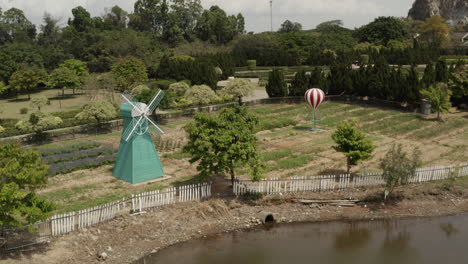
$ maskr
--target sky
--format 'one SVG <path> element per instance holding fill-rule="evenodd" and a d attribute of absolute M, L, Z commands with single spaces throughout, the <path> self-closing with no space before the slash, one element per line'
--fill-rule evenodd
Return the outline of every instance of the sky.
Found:
<path fill-rule="evenodd" d="M 378 16 L 387 16 L 406 17 L 409 10 L 415 0 L 273 0 L 273 27 L 276 31 L 286 19 L 301 23 L 304 29 L 312 29 L 321 22 L 338 19 L 343 21 L 345 27 L 354 28 L 368 23 Z M 133 10 L 134 0 L 0 0 L 0 7 L 4 11 L 12 7 L 22 9 L 30 21 L 37 25 L 41 24 L 43 13 L 47 12 L 60 19 L 64 26 L 71 14 L 71 9 L 80 5 L 84 7 L 94 16 L 99 16 L 104 13 L 104 9 L 117 5 L 130 12 Z M 228 14 L 242 13 L 246 19 L 246 30 L 256 32 L 270 31 L 270 15 L 269 0 L 201 0 L 204 8 L 208 8 L 212 5 L 217 5 L 224 9 Z"/>

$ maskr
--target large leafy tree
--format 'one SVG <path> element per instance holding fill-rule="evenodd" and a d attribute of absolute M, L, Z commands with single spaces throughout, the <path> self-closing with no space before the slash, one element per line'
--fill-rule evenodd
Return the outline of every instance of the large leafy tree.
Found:
<path fill-rule="evenodd" d="M 223 109 L 218 115 L 212 115 L 203 113 L 199 113 L 194 117 L 194 121 L 187 125 L 185 129 L 189 137 L 189 143 L 184 147 L 184 151 L 191 155 L 190 163 L 198 162 L 197 168 L 201 179 L 205 179 L 215 174 L 222 173 L 228 173 L 231 177 L 232 183 L 235 178 L 235 168 L 249 166 L 251 178 L 258 181 L 261 177 L 262 167 L 257 150 L 257 139 L 254 132 L 259 119 L 242 107 Z"/>
<path fill-rule="evenodd" d="M 10 78 L 9 85 L 10 89 L 17 91 L 17 93 L 24 92 L 28 94 L 28 98 L 30 99 L 30 95 L 34 90 L 38 89 L 39 85 L 45 83 L 47 79 L 47 73 L 45 70 L 35 67 L 24 67 L 13 74 Z"/>
<path fill-rule="evenodd" d="M 393 191 L 396 186 L 408 184 L 408 180 L 416 175 L 416 170 L 422 163 L 420 159 L 421 152 L 417 149 L 413 149 L 412 157 L 409 157 L 407 153 L 403 151 L 401 143 L 397 145 L 392 145 L 391 149 L 387 153 L 380 161 L 380 167 L 383 171 L 382 176 L 386 183 L 385 199 L 392 194 Z"/>
<path fill-rule="evenodd" d="M 140 60 L 136 58 L 126 58 L 119 61 L 112 66 L 112 72 L 116 80 L 116 84 L 120 91 L 124 91 L 130 88 L 132 85 L 141 83 L 147 81 L 148 77 L 147 73 L 147 69 L 144 63 Z"/>
<path fill-rule="evenodd" d="M 84 32 L 88 31 L 92 28 L 94 27 L 94 23 L 89 12 L 83 7 L 82 6 L 78 6 L 78 7 L 72 9 L 73 18 L 68 19 L 68 25 L 72 27 L 78 32 Z"/>
<path fill-rule="evenodd" d="M 144 31 L 149 31 L 155 33 L 161 34 L 164 32 L 167 22 L 169 7 L 166 0 L 137 0 L 134 5 L 134 12 L 130 16 L 130 20 L 129 25 L 133 28 L 137 30 Z"/>
<path fill-rule="evenodd" d="M 38 221 L 45 220 L 54 208 L 53 204 L 37 196 L 36 191 L 39 187 L 44 186 L 47 182 L 46 174 L 48 166 L 41 162 L 41 155 L 37 152 L 23 149 L 16 145 L 0 145 L 0 180 L 0 228 L 13 227 L 24 227 L 25 225 L 32 224 Z"/>
<path fill-rule="evenodd" d="M 302 26 L 300 23 L 296 22 L 292 22 L 289 20 L 285 20 L 281 25 L 280 30 L 279 28 L 278 33 L 286 33 L 295 32 L 299 32 L 302 30 Z"/>
<path fill-rule="evenodd" d="M 452 94 L 452 91 L 448 89 L 446 84 L 442 83 L 437 83 L 432 85 L 428 88 L 420 91 L 421 95 L 426 98 L 431 105 L 432 110 L 437 113 L 437 119 L 442 120 L 440 113 L 448 113 L 451 107 L 452 107 L 451 103 L 450 98 Z"/>
<path fill-rule="evenodd" d="M 432 16 L 425 21 L 420 27 L 421 38 L 430 44 L 435 47 L 440 47 L 447 43 L 448 39 L 449 28 L 445 21 L 443 17 L 437 16 Z"/>
<path fill-rule="evenodd" d="M 111 102 L 104 100 L 99 101 L 94 101 L 89 103 L 84 106 L 82 111 L 76 115 L 77 119 L 86 121 L 96 123 L 97 126 L 101 126 L 104 121 L 111 120 L 117 116 L 117 112 L 115 107 Z"/>
<path fill-rule="evenodd" d="M 114 6 L 109 10 L 105 10 L 108 12 L 104 15 L 104 21 L 103 21 L 106 28 L 110 30 L 121 30 L 126 28 L 127 27 L 128 19 L 128 13 L 120 7 L 118 5 Z"/>
<path fill-rule="evenodd" d="M 368 139 L 364 133 L 356 128 L 356 121 L 349 121 L 345 122 L 338 126 L 337 130 L 332 134 L 332 138 L 337 145 L 333 147 L 336 151 L 343 153 L 346 157 L 347 169 L 347 173 L 349 174 L 352 166 L 356 166 L 359 162 L 367 160 L 372 157 L 372 153 L 375 148 L 373 144 L 370 139 Z"/>
<path fill-rule="evenodd" d="M 12 8 L 3 13 L 0 17 L 0 43 L 3 43 L 15 41 L 31 41 L 35 38 L 36 34 L 36 27 L 27 19 L 22 10 L 16 8 Z"/>
<path fill-rule="evenodd" d="M 233 39 L 238 33 L 243 33 L 238 31 L 243 26 L 238 26 L 239 23 L 243 24 L 243 20 L 241 16 L 228 16 L 225 11 L 218 6 L 212 6 L 209 10 L 205 10 L 202 14 L 198 21 L 196 28 L 197 37 L 205 41 L 210 41 L 214 43 L 223 44 L 227 43 Z"/>
<path fill-rule="evenodd" d="M 369 42 L 386 45 L 391 40 L 403 40 L 409 38 L 409 29 L 406 25 L 401 19 L 393 17 L 378 17 L 372 22 L 360 28 L 356 31 L 356 35 L 361 42 Z"/>
<path fill-rule="evenodd" d="M 72 89 L 74 94 L 75 93 L 75 89 L 79 88 L 81 84 L 81 81 L 78 75 L 72 70 L 66 67 L 60 67 L 56 69 L 49 75 L 48 82 L 48 86 L 52 88 L 62 89 L 62 95 L 66 94 L 65 93 L 65 89 Z"/>

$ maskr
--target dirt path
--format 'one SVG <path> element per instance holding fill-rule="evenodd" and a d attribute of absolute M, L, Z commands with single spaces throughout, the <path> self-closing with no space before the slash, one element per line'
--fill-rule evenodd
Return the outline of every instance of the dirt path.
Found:
<path fill-rule="evenodd" d="M 314 193 L 285 196 L 270 196 L 256 201 L 227 198 L 223 199 L 212 199 L 207 201 L 179 204 L 158 209 L 136 216 L 124 215 L 104 224 L 67 235 L 51 242 L 47 249 L 42 252 L 28 253 L 6 256 L 0 262 L 16 264 L 29 263 L 35 264 L 42 263 L 130 263 L 150 253 L 154 253 L 163 248 L 180 242 L 209 235 L 238 229 L 251 228 L 259 225 L 259 215 L 266 213 L 272 214 L 277 222 L 320 221 L 351 219 L 370 219 L 449 215 L 468 211 L 468 191 L 464 190 L 448 191 L 440 187 L 441 183 L 427 183 L 429 184 L 413 185 L 397 191 L 396 195 L 400 201 L 384 205 L 375 197 L 383 191 L 379 188 L 352 190 L 344 192 Z M 324 199 L 337 199 L 352 198 L 360 200 L 364 203 L 354 207 L 311 206 L 294 203 L 293 198 Z M 98 256 L 105 252 L 105 261 Z"/>

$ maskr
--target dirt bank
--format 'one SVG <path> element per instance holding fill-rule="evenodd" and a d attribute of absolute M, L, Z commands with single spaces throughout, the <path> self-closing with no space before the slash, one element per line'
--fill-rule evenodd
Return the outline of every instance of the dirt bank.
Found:
<path fill-rule="evenodd" d="M 413 185 L 397 190 L 396 199 L 384 205 L 380 199 L 381 188 L 364 189 L 329 193 L 315 193 L 266 197 L 256 200 L 234 199 L 212 199 L 207 201 L 179 204 L 158 209 L 136 216 L 125 215 L 109 222 L 98 226 L 70 234 L 52 241 L 44 250 L 16 255 L 4 256 L 0 263 L 130 263 L 148 254 L 182 241 L 237 229 L 252 228 L 258 225 L 256 217 L 262 212 L 270 212 L 278 222 L 316 221 L 410 217 L 447 215 L 468 212 L 468 190 L 464 187 L 454 187 L 446 183 L 427 183 L 429 184 Z M 293 202 L 294 198 L 317 199 L 346 199 L 351 198 L 363 201 L 359 206 L 349 207 L 304 205 Z M 99 257 L 104 251 L 106 256 L 105 260 Z"/>

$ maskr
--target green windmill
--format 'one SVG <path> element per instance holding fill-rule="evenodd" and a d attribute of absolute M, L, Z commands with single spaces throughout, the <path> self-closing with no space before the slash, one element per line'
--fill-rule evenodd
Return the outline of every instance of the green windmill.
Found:
<path fill-rule="evenodd" d="M 164 92 L 160 90 L 153 98 L 148 105 L 137 101 L 127 94 L 122 94 L 122 98 L 126 101 L 120 108 L 120 113 L 124 118 L 124 127 L 117 157 L 113 171 L 113 175 L 118 178 L 133 184 L 149 181 L 164 176 L 164 171 L 161 162 L 150 134 L 150 129 L 153 128 L 159 133 L 164 133 L 161 129 L 150 116 L 164 97 Z"/>

